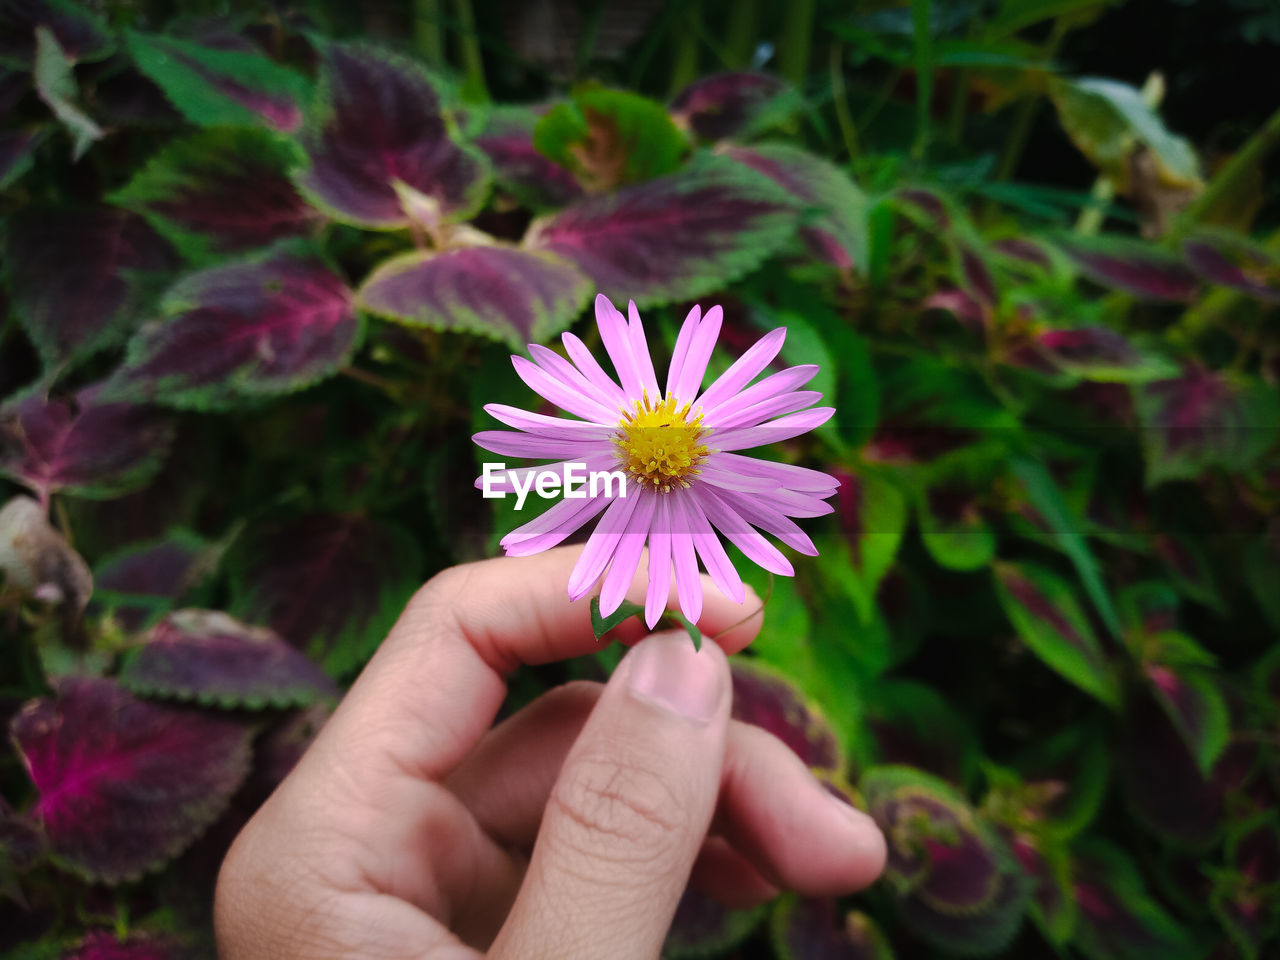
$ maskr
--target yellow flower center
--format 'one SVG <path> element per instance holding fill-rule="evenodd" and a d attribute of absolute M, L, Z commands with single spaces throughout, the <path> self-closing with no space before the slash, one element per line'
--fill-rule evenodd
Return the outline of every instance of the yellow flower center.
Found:
<path fill-rule="evenodd" d="M 690 405 L 670 396 L 653 404 L 645 391 L 642 401 L 634 401 L 634 411 L 626 412 L 620 421 L 613 442 L 623 469 L 641 486 L 665 493 L 677 487 L 689 488 L 689 478 L 699 473 L 698 466 L 708 454 L 708 448 L 701 442 L 708 431 L 702 427 L 702 413 L 690 419 Z"/>

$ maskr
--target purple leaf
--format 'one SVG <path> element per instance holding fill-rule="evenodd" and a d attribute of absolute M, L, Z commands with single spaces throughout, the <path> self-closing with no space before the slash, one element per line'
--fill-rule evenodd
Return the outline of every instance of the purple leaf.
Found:
<path fill-rule="evenodd" d="M 167 292 L 163 306 L 165 318 L 145 325 L 130 341 L 127 360 L 110 387 L 113 395 L 151 400 L 182 408 L 211 409 L 230 407 L 246 399 L 301 390 L 343 367 L 354 348 L 359 326 L 348 287 L 318 256 L 300 247 L 289 247 L 191 274 Z"/>
<path fill-rule="evenodd" d="M 1070 884 L 1070 867 L 1063 848 L 1029 834 L 1002 828 L 1001 832 L 1032 886 L 1031 915 L 1052 942 L 1060 945 L 1070 938 L 1076 919 L 1076 909 Z"/>
<path fill-rule="evenodd" d="M 44 127 L 36 127 L 28 129 L 0 131 L 0 190 L 6 189 L 24 175 L 32 167 L 34 151 L 43 138 L 46 131 Z"/>
<path fill-rule="evenodd" d="M 899 209 L 910 218 L 929 231 L 945 230 L 951 226 L 952 219 L 947 198 L 929 189 L 920 187 L 901 188 L 893 195 Z"/>
<path fill-rule="evenodd" d="M 189 260 L 204 262 L 268 245 L 277 240 L 315 233 L 325 218 L 301 198 L 287 173 L 298 157 L 295 146 L 267 131 L 253 128 L 218 128 L 169 142 L 125 187 L 111 196 L 110 201 L 148 218 Z"/>
<path fill-rule="evenodd" d="M 412 325 L 439 330 L 471 332 L 503 341 L 519 351 L 529 342 L 541 342 L 564 329 L 580 314 L 593 286 L 576 268 L 551 254 L 503 246 L 474 246 L 442 251 L 410 253 L 383 263 L 367 278 L 357 294 L 361 306 L 375 314 Z"/>
<path fill-rule="evenodd" d="M 1230 739 L 1230 717 L 1224 695 L 1207 671 L 1185 666 L 1180 673 L 1163 664 L 1147 663 L 1142 667 L 1156 696 L 1191 751 L 1202 774 L 1208 775 Z"/>
<path fill-rule="evenodd" d="M 1052 266 L 1052 260 L 1041 244 L 1033 240 L 1015 237 L 993 242 L 991 246 L 992 250 L 1000 256 L 1047 270 Z"/>
<path fill-rule="evenodd" d="M 36 29 L 42 27 L 48 29 L 69 57 L 80 62 L 98 60 L 110 54 L 114 46 L 108 29 L 99 14 L 84 5 L 67 0 L 5 0 L 0 6 L 0 61 L 21 67 L 29 67 L 35 61 Z"/>
<path fill-rule="evenodd" d="M 952 313 L 965 328 L 976 334 L 983 334 L 990 320 L 991 311 L 969 293 L 959 288 L 950 288 L 936 291 L 928 296 L 921 304 L 922 311 L 941 310 Z"/>
<path fill-rule="evenodd" d="M 320 663 L 330 675 L 340 676 L 363 662 L 383 638 L 420 582 L 418 547 L 412 538 L 400 529 L 357 515 L 314 514 L 261 529 L 246 538 L 232 560 L 233 611 L 247 621 L 265 624 Z"/>
<path fill-rule="evenodd" d="M 526 247 L 551 251 L 579 267 L 606 296 L 622 302 L 632 297 L 641 307 L 703 296 L 748 273 L 787 242 L 796 223 L 795 203 L 768 179 L 731 160 L 702 155 L 676 173 L 604 195 L 591 196 L 556 214 L 535 220 L 524 240 Z"/>
<path fill-rule="evenodd" d="M 977 746 L 971 726 L 934 687 L 910 680 L 882 678 L 868 694 L 865 723 L 872 742 L 871 761 L 877 765 L 908 765 L 957 785 L 968 783 L 976 766 Z"/>
<path fill-rule="evenodd" d="M 1138 241 L 1113 237 L 1084 239 L 1074 235 L 1070 238 L 1058 238 L 1058 245 L 1085 276 L 1102 285 L 1125 292 L 1142 299 L 1185 302 L 1191 300 L 1198 293 L 1200 285 L 1198 279 L 1181 259 L 1154 246 Z"/>
<path fill-rule="evenodd" d="M 95 573 L 95 592 L 92 608 L 106 608 L 126 631 L 134 632 L 141 629 L 166 611 L 209 570 L 216 551 L 197 535 L 179 530 L 151 543 L 133 545 L 100 562 Z"/>
<path fill-rule="evenodd" d="M 1074 943 L 1083 955 L 1134 960 L 1141 958 L 1176 960 L 1202 955 L 1194 943 L 1147 892 L 1146 884 L 1129 858 L 1119 850 L 1095 841 L 1090 843 L 1075 863 L 1073 892 L 1077 905 L 1078 917 Z"/>
<path fill-rule="evenodd" d="M 678 125 L 692 132 L 702 140 L 745 139 L 756 135 L 784 121 L 804 106 L 803 100 L 797 91 L 782 79 L 764 73 L 733 72 L 710 75 L 695 81 L 678 94 L 670 105 L 670 113 Z"/>
<path fill-rule="evenodd" d="M 63 960 L 178 960 L 187 953 L 173 940 L 142 934 L 131 934 L 120 940 L 115 933 L 108 930 L 97 930 L 87 934 L 75 949 L 64 955 Z"/>
<path fill-rule="evenodd" d="M 302 115 L 299 105 L 306 96 L 306 81 L 302 76 L 255 52 L 239 49 L 221 49 L 170 37 L 127 31 L 129 49 L 142 72 L 162 89 L 172 104 L 191 122 L 200 126 L 266 126 L 284 133 L 293 133 L 302 125 Z"/>
<path fill-rule="evenodd" d="M 1273 389 L 1258 381 L 1227 373 L 1218 373 L 1193 364 L 1186 367 L 1180 376 L 1135 387 L 1135 407 L 1141 424 L 1148 486 L 1170 480 L 1195 478 L 1212 465 L 1235 471 L 1245 470 L 1274 443 L 1280 430 L 1280 400 Z"/>
<path fill-rule="evenodd" d="M 734 694 L 732 713 L 733 718 L 765 729 L 782 741 L 809 767 L 836 770 L 842 766 L 838 742 L 828 722 L 797 686 L 781 675 L 758 665 L 739 660 L 732 663 Z"/>
<path fill-rule="evenodd" d="M 544 109 L 533 107 L 494 107 L 487 114 L 483 128 L 473 142 L 489 157 L 497 184 L 513 193 L 520 202 L 536 209 L 564 206 L 582 196 L 582 189 L 571 173 L 536 150 L 533 143 L 533 131 Z"/>
<path fill-rule="evenodd" d="M 31 489 L 45 503 L 53 492 L 65 491 L 81 497 L 108 499 L 144 485 L 161 466 L 174 436 L 173 424 L 152 409 L 127 403 L 103 403 L 97 401 L 97 387 L 83 389 L 68 402 L 32 395 L 19 402 L 0 428 L 5 450 L 0 456 L 0 472 Z"/>
<path fill-rule="evenodd" d="M 802 216 L 799 237 L 814 256 L 843 270 L 855 269 L 865 274 L 868 263 L 868 220 L 869 206 L 866 196 L 840 168 L 812 153 L 786 144 L 767 144 L 753 147 L 725 146 L 718 151 L 768 177 L 813 214 Z"/>
<path fill-rule="evenodd" d="M 997 831 L 979 817 L 947 784 L 907 767 L 878 767 L 868 771 L 860 784 L 870 812 L 890 843 L 885 877 L 896 891 L 900 909 L 911 931 L 941 947 L 968 952 L 997 953 L 1015 936 L 1031 889 L 1018 864 Z"/>
<path fill-rule="evenodd" d="M 748 909 L 730 909 L 689 886 L 680 900 L 663 946 L 662 957 L 666 960 L 689 960 L 723 954 L 747 938 L 763 919 L 766 911 L 763 907 Z"/>
<path fill-rule="evenodd" d="M 1183 242 L 1183 253 L 1192 269 L 1204 279 L 1212 283 L 1232 289 L 1268 303 L 1280 302 L 1280 260 L 1264 249 L 1230 234 L 1199 236 Z"/>
<path fill-rule="evenodd" d="M 893 954 L 888 941 L 873 920 L 861 912 L 851 911 L 842 916 L 835 900 L 789 895 L 780 901 L 774 911 L 771 923 L 773 936 L 778 955 L 788 960 L 892 960 Z"/>
<path fill-rule="evenodd" d="M 1070 329 L 1045 330 L 1036 335 L 1034 343 L 1040 354 L 1055 368 L 1070 375 L 1097 382 L 1144 382 L 1169 376 L 1178 370 L 1173 363 L 1157 355 L 1141 350 L 1115 331 L 1099 326 L 1089 326 Z"/>
<path fill-rule="evenodd" d="M 217 818 L 249 770 L 251 727 L 231 719 L 138 700 L 110 680 L 81 678 L 58 681 L 55 697 L 32 701 L 12 721 L 11 734 L 40 796 L 31 813 L 43 825 L 58 863 L 91 880 L 112 883 L 136 878 L 178 854 Z"/>
<path fill-rule="evenodd" d="M 426 74 L 414 62 L 361 44 L 331 44 L 324 50 L 320 102 L 316 116 L 309 117 L 303 143 L 311 164 L 297 180 L 312 201 L 338 219 L 373 229 L 401 228 L 411 222 L 395 186 L 399 183 L 434 202 L 444 220 L 463 220 L 480 208 L 488 189 L 490 176 L 486 157 L 473 147 L 459 145 L 450 136 L 436 92 Z"/>
<path fill-rule="evenodd" d="M 337 689 L 320 668 L 269 630 L 250 627 L 220 612 L 186 609 L 169 615 L 154 627 L 144 645 L 137 650 L 120 674 L 120 683 L 139 696 L 170 698 L 226 708 L 260 709 L 267 707 L 285 708 L 304 705 L 318 698 L 337 698 Z"/>
<path fill-rule="evenodd" d="M 994 277 L 981 252 L 974 246 L 964 243 L 957 243 L 957 256 L 959 263 L 959 278 L 964 288 L 980 302 L 989 306 L 995 306 L 999 301 L 999 293 Z"/>
<path fill-rule="evenodd" d="M 47 365 L 54 366 L 74 361 L 114 341 L 134 323 L 148 291 L 147 281 L 167 273 L 177 263 L 172 250 L 141 218 L 120 210 L 63 211 L 29 206 L 10 217 L 5 233 L 5 258 L 14 310 Z"/>
<path fill-rule="evenodd" d="M 998 563 L 994 568 L 998 598 L 1010 621 L 1029 648 L 1045 663 L 1081 689 L 1109 705 L 1115 705 L 1117 701 L 1115 678 L 1090 624 L 1068 583 L 1049 571 L 1029 566 Z"/>

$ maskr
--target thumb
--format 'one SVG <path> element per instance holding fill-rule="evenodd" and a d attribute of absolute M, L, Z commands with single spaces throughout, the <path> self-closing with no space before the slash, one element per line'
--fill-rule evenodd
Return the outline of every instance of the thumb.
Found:
<path fill-rule="evenodd" d="M 730 678 L 725 654 L 712 642 L 695 651 L 687 633 L 654 634 L 637 644 L 619 665 L 569 754 L 549 799 L 523 886 L 489 954 L 490 958 L 536 958 L 650 960 L 657 957 L 709 826 L 717 801 L 730 708 Z"/>

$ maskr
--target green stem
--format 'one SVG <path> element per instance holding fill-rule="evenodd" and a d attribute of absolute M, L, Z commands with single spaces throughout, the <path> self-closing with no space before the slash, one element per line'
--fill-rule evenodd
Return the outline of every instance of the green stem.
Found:
<path fill-rule="evenodd" d="M 416 48 L 430 66 L 439 69 L 445 64 L 444 36 L 441 24 L 440 0 L 413 0 L 412 7 L 414 39 Z"/>
<path fill-rule="evenodd" d="M 483 101 L 489 99 L 474 14 L 470 0 L 453 0 L 453 10 L 458 23 L 459 37 L 464 68 L 466 78 L 463 87 L 463 95 L 466 100 Z"/>
<path fill-rule="evenodd" d="M 931 19 L 932 0 L 912 0 L 912 13 L 915 44 L 915 61 L 917 96 L 916 134 L 911 153 L 915 161 L 924 161 L 931 133 L 931 113 L 933 94 L 933 61 Z"/>
<path fill-rule="evenodd" d="M 730 7 L 731 13 L 726 32 L 726 59 L 729 69 L 745 70 L 752 62 L 756 48 L 759 13 L 759 0 L 740 0 Z"/>
<path fill-rule="evenodd" d="M 1016 171 L 1026 146 L 1040 102 L 1039 96 L 1026 96 L 1018 104 L 1012 132 L 1004 150 L 997 173 L 997 179 L 1002 181 L 1010 179 Z M 1067 17 L 1057 17 L 1054 22 L 1051 33 L 1042 51 L 1043 60 L 1052 60 L 1056 55 L 1058 48 L 1069 29 Z"/>
<path fill-rule="evenodd" d="M 798 88 L 803 89 L 808 75 L 811 50 L 815 4 L 814 0 L 789 0 L 787 7 L 779 54 L 779 70 L 782 76 Z"/>
<path fill-rule="evenodd" d="M 1216 175 L 1202 193 L 1188 207 L 1178 219 L 1166 237 L 1166 242 L 1179 240 L 1189 229 L 1212 213 L 1219 202 L 1237 188 L 1240 181 L 1265 160 L 1268 155 L 1280 145 L 1280 110 L 1277 110 Z"/>
<path fill-rule="evenodd" d="M 948 121 L 947 134 L 950 141 L 958 144 L 963 139 L 967 110 L 970 76 L 968 70 L 958 70 L 955 77 L 955 85 L 950 106 Z"/>
<path fill-rule="evenodd" d="M 843 47 L 838 41 L 831 45 L 829 69 L 833 98 L 833 104 L 842 136 L 850 161 L 856 160 L 860 152 L 856 131 L 849 108 L 843 73 Z"/>

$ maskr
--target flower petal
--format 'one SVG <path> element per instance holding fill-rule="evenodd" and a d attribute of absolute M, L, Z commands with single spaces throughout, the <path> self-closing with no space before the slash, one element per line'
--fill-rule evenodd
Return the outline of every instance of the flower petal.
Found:
<path fill-rule="evenodd" d="M 632 496 L 615 498 L 610 504 L 589 539 L 571 573 L 568 584 L 568 593 L 571 601 L 576 601 L 585 595 L 604 571 L 613 556 L 622 533 L 626 528 L 640 498 Z"/>
<path fill-rule="evenodd" d="M 685 360 L 673 395 L 683 403 L 691 403 L 699 392 L 706 372 L 706 368 L 717 341 L 723 319 L 723 309 L 717 305 L 708 310 L 693 334 Z"/>
<path fill-rule="evenodd" d="M 600 442 L 596 440 L 578 440 L 556 439 L 515 432 L 494 430 L 477 433 L 471 439 L 482 448 L 501 455 L 535 459 L 580 460 L 602 452 Z"/>
<path fill-rule="evenodd" d="M 737 394 L 774 360 L 785 341 L 786 327 L 781 327 L 771 331 L 760 339 L 726 370 L 698 399 L 697 404 L 709 411 Z"/>
<path fill-rule="evenodd" d="M 718 498 L 714 492 L 704 487 L 693 492 L 712 525 L 732 543 L 740 549 L 747 558 L 769 572 L 785 576 L 794 576 L 794 569 L 784 555 L 729 506 Z"/>
<path fill-rule="evenodd" d="M 816 363 L 792 367 L 771 375 L 736 395 L 727 399 L 704 414 L 704 423 L 709 427 L 719 427 L 722 421 L 738 410 L 744 409 L 784 393 L 797 389 L 812 379 L 820 369 Z"/>
<path fill-rule="evenodd" d="M 617 419 L 609 409 L 603 405 L 593 395 L 586 395 L 569 387 L 527 359 L 512 355 L 512 363 L 518 375 L 535 392 L 567 412 L 596 423 L 614 423 Z"/>
<path fill-rule="evenodd" d="M 707 462 L 718 468 L 751 476 L 777 480 L 780 485 L 792 490 L 813 493 L 836 490 L 840 484 L 836 478 L 819 471 L 790 464 L 776 462 L 730 453 L 718 453 L 710 456 Z"/>
<path fill-rule="evenodd" d="M 775 509 L 755 498 L 722 490 L 717 492 L 717 497 L 730 506 L 749 523 L 778 538 L 781 542 L 803 554 L 810 556 L 817 556 L 819 551 L 808 536 L 795 522 Z"/>
<path fill-rule="evenodd" d="M 680 499 L 672 495 L 666 495 L 667 505 L 670 518 L 672 562 L 677 586 L 677 594 L 682 613 L 691 622 L 696 623 L 701 615 L 703 603 L 702 584 L 694 548 L 691 521 L 687 519 Z"/>
<path fill-rule="evenodd" d="M 695 549 L 715 584 L 726 597 L 738 603 L 745 602 L 745 589 L 741 579 L 699 503 L 691 497 L 682 497 L 687 517 L 692 521 L 692 538 Z"/>
<path fill-rule="evenodd" d="M 669 596 L 672 571 L 672 535 L 668 504 L 669 496 L 658 496 L 656 501 L 649 539 L 648 583 L 645 604 L 645 623 L 651 630 L 665 611 Z"/>
<path fill-rule="evenodd" d="M 585 345 L 577 336 L 569 332 L 562 334 L 562 341 L 571 359 L 583 375 L 602 394 L 601 401 L 617 408 L 619 416 L 627 406 L 626 398 L 618 384 L 605 372 Z"/>
<path fill-rule="evenodd" d="M 581 420 L 571 420 L 539 414 L 503 404 L 486 404 L 483 409 L 501 423 L 535 436 L 557 439 L 607 441 L 616 428 Z"/>
<path fill-rule="evenodd" d="M 796 391 L 783 394 L 745 408 L 727 417 L 717 429 L 725 431 L 755 426 L 773 418 L 799 411 L 811 406 L 823 397 L 819 391 Z"/>
<path fill-rule="evenodd" d="M 538 517 L 508 534 L 502 539 L 501 544 L 507 556 L 521 557 L 534 555 L 557 545 L 592 519 L 612 501 L 609 497 L 602 495 L 584 500 L 572 499 L 562 499 Z"/>
<path fill-rule="evenodd" d="M 526 477 L 531 474 L 553 471 L 561 476 L 562 488 L 565 469 L 569 464 L 582 465 L 585 473 L 589 474 L 594 471 L 610 469 L 616 464 L 616 459 L 611 450 L 609 453 L 599 453 L 584 459 L 563 460 L 555 463 L 503 469 L 492 474 L 490 481 L 490 488 L 497 492 L 506 493 L 515 491 L 514 481 L 517 477 L 523 487 L 527 482 Z M 477 489 L 482 489 L 484 484 L 484 475 L 476 478 L 473 486 Z"/>
<path fill-rule="evenodd" d="M 713 436 L 712 442 L 717 451 L 729 451 L 750 448 L 782 441 L 805 433 L 826 422 L 836 411 L 831 407 L 818 407 L 755 426 L 730 430 Z"/>
<path fill-rule="evenodd" d="M 705 483 L 717 487 L 751 493 L 766 493 L 777 489 L 781 486 L 776 480 L 739 473 L 735 471 L 726 470 L 716 466 L 710 458 L 699 467 L 696 477 L 695 486 Z"/>
<path fill-rule="evenodd" d="M 595 303 L 597 323 L 606 350 L 618 374 L 624 394 L 629 401 L 640 400 L 642 396 L 642 384 L 639 370 L 632 355 L 629 331 L 625 320 L 620 313 L 603 294 L 598 294 Z"/>
<path fill-rule="evenodd" d="M 628 304 L 628 334 L 633 358 L 639 374 L 642 388 L 648 392 L 648 396 L 655 402 L 661 397 L 655 371 L 640 315 L 633 299 Z"/>
<path fill-rule="evenodd" d="M 694 305 L 687 315 L 681 327 L 672 355 L 668 371 L 665 396 L 673 396 L 674 392 L 684 366 L 693 337 L 698 327 L 701 316 L 701 305 Z"/>
<path fill-rule="evenodd" d="M 607 617 L 618 609 L 635 577 L 651 524 L 656 503 L 656 494 L 641 491 L 637 496 L 637 503 L 625 531 L 622 535 L 603 583 L 600 596 L 600 613 Z"/>
<path fill-rule="evenodd" d="M 606 403 L 602 401 L 598 387 L 575 366 L 571 362 L 547 347 L 539 344 L 529 344 L 528 348 L 536 364 L 569 389 L 600 404 L 607 410 Z"/>
<path fill-rule="evenodd" d="M 760 500 L 786 516 L 804 518 L 809 518 L 828 515 L 834 512 L 834 507 L 820 498 L 781 488 L 768 494 L 756 495 Z M 823 495 L 831 496 L 835 491 Z"/>

